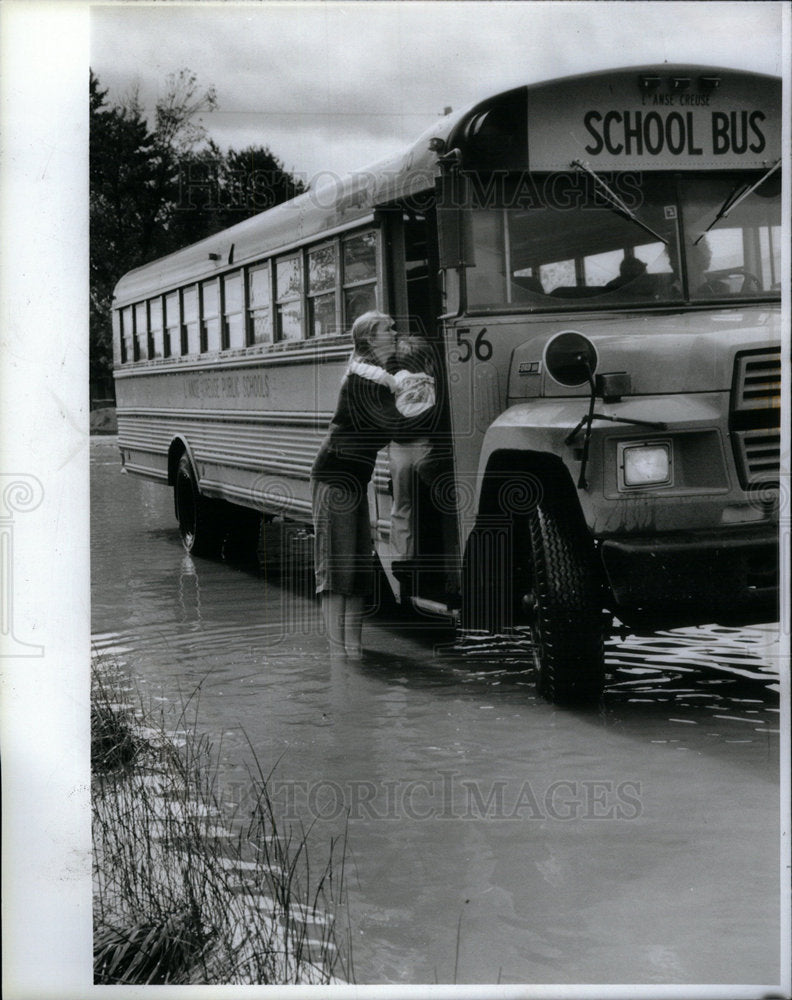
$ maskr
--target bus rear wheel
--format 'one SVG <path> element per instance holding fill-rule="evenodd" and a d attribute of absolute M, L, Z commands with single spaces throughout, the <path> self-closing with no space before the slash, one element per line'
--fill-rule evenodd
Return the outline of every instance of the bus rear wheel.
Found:
<path fill-rule="evenodd" d="M 183 454 L 178 463 L 174 488 L 176 513 L 181 539 L 186 551 L 195 556 L 215 557 L 220 554 L 223 538 L 215 508 L 215 503 L 200 493 L 191 462 L 187 454 Z"/>
<path fill-rule="evenodd" d="M 604 624 L 600 584 L 590 543 L 563 507 L 543 499 L 526 519 L 529 565 L 526 572 L 526 588 L 521 596 L 522 618 L 530 625 L 539 692 L 553 704 L 591 704 L 599 701 L 604 687 Z"/>

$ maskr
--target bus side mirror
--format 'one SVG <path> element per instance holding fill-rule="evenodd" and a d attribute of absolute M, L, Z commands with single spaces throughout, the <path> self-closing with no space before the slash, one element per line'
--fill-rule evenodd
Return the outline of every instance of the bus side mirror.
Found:
<path fill-rule="evenodd" d="M 438 236 L 439 268 L 447 270 L 473 266 L 475 262 L 473 248 L 472 230 L 467 181 L 457 170 L 449 170 L 435 181 Z"/>

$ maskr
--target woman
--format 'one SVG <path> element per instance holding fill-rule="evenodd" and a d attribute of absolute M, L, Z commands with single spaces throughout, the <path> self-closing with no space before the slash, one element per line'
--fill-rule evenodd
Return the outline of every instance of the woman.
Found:
<path fill-rule="evenodd" d="M 312 491 L 315 532 L 315 558 L 316 590 L 320 597 L 332 656 L 345 655 L 358 661 L 362 656 L 361 634 L 364 600 L 372 585 L 372 550 L 367 491 L 378 451 L 386 446 L 402 419 L 395 402 L 393 377 L 383 367 L 395 350 L 395 334 L 391 316 L 371 310 L 357 318 L 352 326 L 353 352 L 342 383 L 335 414 L 312 468 Z"/>

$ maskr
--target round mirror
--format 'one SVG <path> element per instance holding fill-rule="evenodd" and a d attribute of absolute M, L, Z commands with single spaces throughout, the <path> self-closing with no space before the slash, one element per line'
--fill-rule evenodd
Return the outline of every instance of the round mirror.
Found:
<path fill-rule="evenodd" d="M 545 363 L 547 371 L 556 381 L 565 386 L 576 387 L 587 383 L 594 373 L 597 365 L 597 355 L 593 344 L 581 334 L 573 331 L 566 331 L 555 336 L 547 345 L 545 353 Z"/>

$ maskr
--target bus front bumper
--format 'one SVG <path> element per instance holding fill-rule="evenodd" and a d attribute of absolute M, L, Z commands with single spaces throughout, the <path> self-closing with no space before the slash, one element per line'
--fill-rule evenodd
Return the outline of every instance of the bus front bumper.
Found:
<path fill-rule="evenodd" d="M 614 613 L 625 622 L 656 619 L 659 627 L 672 627 L 676 624 L 715 622 L 738 624 L 776 620 L 778 616 L 778 530 L 776 525 L 764 525 L 738 532 L 708 531 L 685 532 L 625 539 L 604 539 L 600 545 L 600 554 L 612 595 Z"/>

